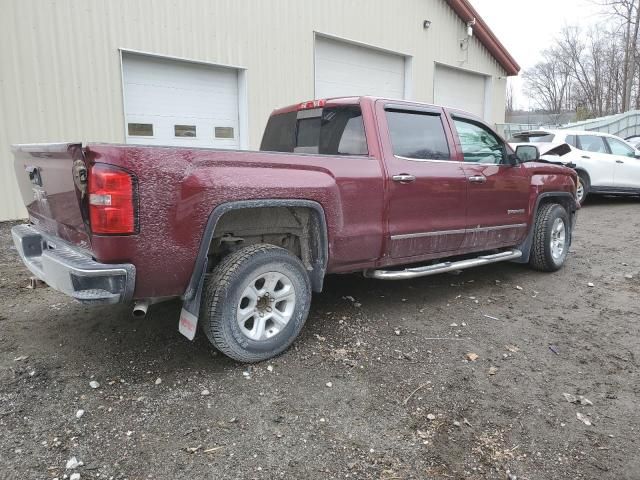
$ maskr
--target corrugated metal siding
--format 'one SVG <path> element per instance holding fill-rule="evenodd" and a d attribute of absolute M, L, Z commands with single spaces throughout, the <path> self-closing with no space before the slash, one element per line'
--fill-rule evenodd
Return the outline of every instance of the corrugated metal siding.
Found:
<path fill-rule="evenodd" d="M 9 145 L 15 143 L 71 140 L 117 142 L 124 141 L 124 122 L 119 48 L 135 50 L 247 68 L 250 147 L 258 147 L 267 116 L 273 108 L 313 98 L 313 31 L 372 45 L 412 56 L 412 92 L 415 99 L 425 101 L 433 100 L 433 75 L 435 62 L 466 68 L 493 76 L 493 121 L 503 122 L 504 114 L 504 70 L 474 37 L 469 43 L 468 61 L 458 42 L 466 36 L 464 23 L 443 0 L 322 0 L 135 0 L 3 0 L 0 21 L 0 156 L 0 220 L 23 217 L 25 212 L 17 191 Z M 432 21 L 431 29 L 424 30 L 421 24 L 426 18 Z"/>

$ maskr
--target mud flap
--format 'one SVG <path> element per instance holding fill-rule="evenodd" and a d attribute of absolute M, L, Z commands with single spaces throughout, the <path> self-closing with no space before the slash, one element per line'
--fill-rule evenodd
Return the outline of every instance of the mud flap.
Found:
<path fill-rule="evenodd" d="M 206 276 L 203 274 L 198 284 L 197 290 L 191 299 L 184 301 L 179 320 L 179 332 L 190 340 L 194 339 L 196 333 L 200 307 L 203 284 Z M 206 263 L 204 271 L 206 272 Z"/>

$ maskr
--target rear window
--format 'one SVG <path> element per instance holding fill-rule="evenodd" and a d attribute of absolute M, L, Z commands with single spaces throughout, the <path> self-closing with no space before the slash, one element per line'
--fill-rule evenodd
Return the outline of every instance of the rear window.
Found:
<path fill-rule="evenodd" d="M 331 107 L 297 111 L 271 116 L 267 124 L 260 149 L 264 151 L 270 151 L 335 155 L 367 155 L 368 152 L 361 110 L 358 106 L 347 106 L 345 107 Z"/>
<path fill-rule="evenodd" d="M 550 133 L 536 133 L 534 134 L 530 133 L 525 134 L 517 134 L 512 137 L 508 142 L 519 143 L 550 143 L 554 141 L 555 135 Z"/>

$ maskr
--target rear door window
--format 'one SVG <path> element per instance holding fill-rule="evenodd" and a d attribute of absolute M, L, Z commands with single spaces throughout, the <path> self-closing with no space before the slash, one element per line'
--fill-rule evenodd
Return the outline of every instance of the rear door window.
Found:
<path fill-rule="evenodd" d="M 584 151 L 592 152 L 597 153 L 608 153 L 608 151 L 604 141 L 604 138 L 599 136 L 593 135 L 579 135 L 578 138 L 580 145 L 580 149 Z"/>
<path fill-rule="evenodd" d="M 394 155 L 406 158 L 420 160 L 451 160 L 450 151 L 440 114 L 413 111 L 393 110 L 389 109 L 386 113 L 388 127 Z"/>
<path fill-rule="evenodd" d="M 296 111 L 271 116 L 265 130 L 260 150 L 265 151 L 271 151 L 334 155 L 368 155 L 368 151 L 361 110 L 359 106 L 346 106 L 342 107 L 330 107 Z"/>

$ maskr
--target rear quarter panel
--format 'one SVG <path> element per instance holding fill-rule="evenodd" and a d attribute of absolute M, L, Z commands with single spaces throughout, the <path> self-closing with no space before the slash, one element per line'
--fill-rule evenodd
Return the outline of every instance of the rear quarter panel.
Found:
<path fill-rule="evenodd" d="M 104 162 L 120 166 L 136 173 L 139 179 L 139 212 L 140 234 L 132 236 L 109 237 L 93 236 L 92 247 L 96 259 L 102 262 L 132 262 L 137 268 L 135 298 L 182 295 L 192 273 L 207 219 L 216 206 L 232 201 L 262 199 L 304 199 L 318 202 L 324 210 L 329 238 L 329 259 L 328 272 L 350 270 L 379 258 L 382 247 L 383 184 L 380 162 L 372 157 L 346 157 L 163 147 L 90 145 L 86 148 L 89 163 Z"/>

